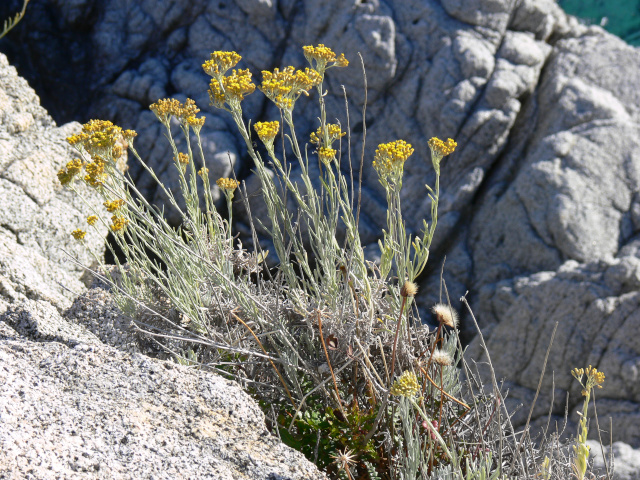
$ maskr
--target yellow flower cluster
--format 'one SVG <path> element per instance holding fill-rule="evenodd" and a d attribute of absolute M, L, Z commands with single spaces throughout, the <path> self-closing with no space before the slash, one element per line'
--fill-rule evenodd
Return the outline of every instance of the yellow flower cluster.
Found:
<path fill-rule="evenodd" d="M 123 230 L 124 228 L 129 222 L 126 218 L 117 216 L 118 215 L 113 215 L 111 219 L 112 219 L 112 223 L 110 227 L 113 232 L 117 232 Z"/>
<path fill-rule="evenodd" d="M 317 47 L 309 46 L 304 46 L 303 49 L 304 55 L 311 66 L 315 70 L 322 76 L 323 76 L 326 69 L 333 67 L 347 67 L 349 62 L 342 53 L 338 58 L 332 50 L 323 44 L 319 44 Z"/>
<path fill-rule="evenodd" d="M 92 226 L 95 225 L 98 220 L 98 218 L 96 215 L 92 215 L 88 217 L 87 218 L 87 223 Z"/>
<path fill-rule="evenodd" d="M 327 124 L 326 126 L 328 138 L 328 145 L 330 146 L 332 142 L 344 136 L 346 133 L 341 131 L 340 125 L 334 124 Z M 310 136 L 310 140 L 312 144 L 320 145 L 322 141 L 323 135 L 322 131 L 322 127 L 318 127 L 317 132 L 312 132 Z"/>
<path fill-rule="evenodd" d="M 239 183 L 237 180 L 228 178 L 221 178 L 216 181 L 216 183 L 221 189 L 231 191 L 235 190 L 239 185 Z"/>
<path fill-rule="evenodd" d="M 77 229 L 70 233 L 76 240 L 81 240 L 85 237 L 86 233 L 86 232 L 80 229 Z"/>
<path fill-rule="evenodd" d="M 127 142 L 131 142 L 137 135 L 137 134 L 138 133 L 133 130 L 128 129 L 123 131 L 123 136 Z"/>
<path fill-rule="evenodd" d="M 394 187 L 401 184 L 404 163 L 414 151 L 412 146 L 403 140 L 399 140 L 379 145 L 374 157 L 373 166 L 377 172 L 380 180 L 385 188 L 389 186 Z"/>
<path fill-rule="evenodd" d="M 590 390 L 595 387 L 602 388 L 602 384 L 605 379 L 605 374 L 599 371 L 595 368 L 589 365 L 587 369 L 581 369 L 576 368 L 571 372 L 573 376 L 577 379 L 584 388 L 583 395 L 587 396 Z M 586 373 L 586 384 L 582 382 L 582 378 Z"/>
<path fill-rule="evenodd" d="M 271 122 L 258 122 L 254 125 L 254 129 L 262 142 L 268 147 L 273 145 L 273 141 L 278 133 L 279 129 L 279 121 L 273 121 Z"/>
<path fill-rule="evenodd" d="M 414 151 L 413 147 L 402 139 L 384 144 L 380 144 L 376 151 L 375 158 L 383 163 L 390 162 L 394 164 L 397 163 L 404 163 Z"/>
<path fill-rule="evenodd" d="M 174 160 L 176 160 L 181 164 L 185 164 L 183 165 L 189 164 L 189 157 L 187 154 L 180 152 L 179 151 L 177 159 L 174 158 Z"/>
<path fill-rule="evenodd" d="M 67 138 L 67 142 L 79 150 L 83 148 L 93 157 L 99 156 L 116 158 L 122 155 L 123 151 L 122 147 L 115 145 L 123 139 L 130 141 L 136 134 L 134 131 L 130 130 L 123 132 L 121 128 L 109 121 L 97 120 L 92 120 L 83 125 L 81 133 Z"/>
<path fill-rule="evenodd" d="M 405 371 L 393 384 L 389 392 L 390 394 L 395 396 L 412 397 L 416 395 L 419 391 L 420 387 L 418 383 L 417 378 L 415 373 L 411 371 Z"/>
<path fill-rule="evenodd" d="M 200 176 L 204 178 L 204 177 L 208 175 L 209 169 L 205 167 L 203 167 L 196 173 Z"/>
<path fill-rule="evenodd" d="M 455 148 L 457 147 L 457 143 L 453 139 L 449 138 L 446 142 L 444 142 L 436 137 L 433 137 L 429 140 L 428 145 L 433 155 L 441 158 L 450 154 L 454 152 Z"/>
<path fill-rule="evenodd" d="M 112 213 L 119 209 L 120 208 L 125 204 L 125 201 L 121 199 L 116 199 L 118 200 L 108 201 L 104 202 L 103 204 L 107 209 L 108 212 Z"/>
<path fill-rule="evenodd" d="M 174 161 L 178 164 L 183 174 L 186 172 L 187 165 L 189 164 L 189 157 L 186 153 L 179 152 L 177 157 L 174 157 Z"/>
<path fill-rule="evenodd" d="M 190 126 L 195 130 L 199 131 L 199 129 L 203 126 L 205 122 L 205 118 L 204 116 L 199 118 L 195 117 L 196 116 L 186 117 L 186 123 Z"/>
<path fill-rule="evenodd" d="M 127 145 L 137 134 L 134 130 L 123 130 L 109 121 L 92 120 L 82 126 L 82 132 L 67 138 L 67 142 L 81 152 L 87 151 L 93 162 L 85 164 L 79 159 L 69 162 L 66 167 L 58 172 L 58 178 L 63 185 L 68 183 L 84 168 L 86 172 L 84 179 L 87 184 L 93 187 L 101 186 L 106 179 L 105 166 L 108 159 L 115 160 L 122 156 Z"/>
<path fill-rule="evenodd" d="M 164 125 L 168 125 L 171 118 L 173 116 L 179 119 L 183 124 L 192 126 L 193 127 L 201 127 L 204 123 L 204 117 L 198 118 L 195 116 L 200 110 L 196 105 L 194 100 L 188 98 L 183 105 L 179 100 L 171 98 L 173 99 L 161 99 L 151 105 L 149 108 Z"/>
<path fill-rule="evenodd" d="M 212 79 L 209 86 L 209 95 L 211 104 L 217 108 L 224 109 L 225 102 L 232 109 L 237 108 L 246 95 L 249 95 L 255 91 L 255 86 L 252 82 L 252 75 L 249 69 L 241 70 L 233 70 L 231 75 L 224 77 L 217 77 Z"/>
<path fill-rule="evenodd" d="M 329 165 L 331 161 L 335 159 L 337 152 L 335 149 L 328 147 L 321 147 L 319 148 L 318 149 L 318 154 L 319 158 L 325 165 Z"/>
<path fill-rule="evenodd" d="M 85 165 L 85 170 L 87 173 L 84 178 L 85 182 L 89 185 L 94 188 L 99 186 L 103 183 L 106 178 L 105 167 L 105 161 L 98 156 L 92 157 L 93 162 L 89 163 Z"/>
<path fill-rule="evenodd" d="M 84 165 L 81 159 L 74 159 L 66 164 L 65 168 L 60 169 L 57 176 L 61 184 L 64 185 L 68 184 L 82 169 L 83 165 Z"/>
<path fill-rule="evenodd" d="M 281 72 L 277 67 L 273 72 L 263 71 L 263 80 L 260 89 L 263 93 L 281 109 L 289 111 L 293 109 L 295 102 L 301 94 L 307 95 L 308 90 L 321 83 L 322 78 L 315 70 L 307 68 L 304 71 L 296 70 L 293 66 L 285 67 Z"/>
<path fill-rule="evenodd" d="M 228 70 L 236 65 L 242 58 L 239 54 L 233 51 L 232 52 L 222 51 L 216 51 L 210 54 L 210 60 L 205 61 L 202 67 L 207 74 L 215 78 L 223 76 Z"/>

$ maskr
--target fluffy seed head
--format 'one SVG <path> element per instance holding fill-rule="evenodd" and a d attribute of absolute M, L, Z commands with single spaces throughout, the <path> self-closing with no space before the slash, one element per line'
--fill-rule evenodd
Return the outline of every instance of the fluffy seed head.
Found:
<path fill-rule="evenodd" d="M 409 281 L 405 281 L 404 285 L 401 288 L 400 292 L 401 296 L 406 297 L 413 297 L 417 294 L 418 288 L 418 286 L 414 283 Z"/>
<path fill-rule="evenodd" d="M 334 460 L 334 462 L 338 467 L 344 469 L 342 470 L 348 471 L 350 466 L 356 465 L 356 456 L 353 451 L 346 449 L 342 452 L 338 452 L 330 455 Z"/>
<path fill-rule="evenodd" d="M 448 306 L 449 305 L 439 303 L 433 306 L 432 311 L 436 316 L 439 323 L 446 325 L 452 328 L 456 328 L 458 324 L 458 317 L 457 312 Z"/>
<path fill-rule="evenodd" d="M 450 366 L 453 362 L 451 356 L 446 352 L 437 348 L 433 353 L 431 358 L 433 362 L 441 366 Z"/>

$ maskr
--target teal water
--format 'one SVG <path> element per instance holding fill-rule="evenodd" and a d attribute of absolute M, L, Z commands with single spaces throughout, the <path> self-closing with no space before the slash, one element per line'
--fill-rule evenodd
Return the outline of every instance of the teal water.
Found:
<path fill-rule="evenodd" d="M 566 12 L 579 18 L 589 24 L 601 25 L 609 32 L 618 36 L 631 45 L 640 46 L 640 0 L 559 0 L 559 4 Z"/>

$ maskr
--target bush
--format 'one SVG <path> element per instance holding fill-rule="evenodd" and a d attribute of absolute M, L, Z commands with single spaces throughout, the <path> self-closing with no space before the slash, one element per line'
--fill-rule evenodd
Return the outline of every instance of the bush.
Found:
<path fill-rule="evenodd" d="M 382 233 L 380 265 L 366 261 L 358 233 L 359 196 L 341 172 L 342 126 L 328 123 L 324 99 L 324 76 L 329 69 L 348 66 L 346 59 L 322 45 L 303 48 L 310 67 L 298 71 L 292 67 L 265 72 L 259 89 L 280 108 L 280 121 L 258 122 L 253 127 L 264 148 L 264 160 L 242 115 L 242 99 L 255 91 L 250 70 L 233 69 L 242 58 L 234 52 L 214 52 L 202 67 L 212 78 L 209 91 L 212 106 L 226 110 L 236 123 L 259 178 L 270 222 L 266 225 L 279 263 L 274 269 L 265 268 L 266 251 L 261 251 L 253 224 L 254 251 L 249 252 L 232 236 L 232 202 L 241 185 L 233 178 L 215 181 L 226 197 L 228 218 L 217 213 L 199 135 L 204 121 L 193 101 L 161 100 L 149 107 L 165 127 L 186 208 L 182 209 L 173 194 L 160 183 L 172 205 L 181 213 L 182 227 L 175 229 L 164 220 L 161 210 L 146 201 L 127 174 L 124 160 L 126 147 L 157 181 L 154 172 L 143 162 L 133 146 L 134 131 L 123 130 L 109 122 L 95 120 L 84 125 L 81 133 L 67 139 L 82 155 L 58 173 L 61 182 L 73 188 L 74 180 L 84 172 L 83 180 L 103 194 L 107 213 L 95 211 L 87 220 L 91 226 L 100 221 L 108 224 L 128 262 L 120 266 L 120 280 L 110 279 L 118 305 L 150 337 L 182 364 L 204 367 L 239 381 L 263 406 L 271 431 L 336 478 L 406 479 L 423 478 L 490 479 L 546 473 L 541 453 L 522 435 L 526 449 L 518 448 L 495 378 L 487 394 L 466 363 L 457 330 L 457 315 L 448 300 L 433 307 L 439 326 L 434 332 L 423 324 L 412 301 L 418 291 L 414 282 L 425 267 L 437 222 L 440 172 L 443 158 L 456 150 L 455 141 L 432 138 L 428 143 L 436 176 L 434 187 L 426 186 L 432 203 L 430 219 L 421 236 L 413 237 L 405 231 L 400 198 L 404 165 L 415 149 L 401 139 L 378 145 L 373 164 L 388 201 L 387 226 Z M 315 88 L 318 95 L 319 126 L 303 149 L 295 130 L 293 112 L 297 99 Z M 291 165 L 273 146 L 278 136 L 301 172 L 301 185 L 291 181 Z M 309 173 L 309 160 L 319 162 L 320 187 L 316 190 Z M 173 138 L 177 128 L 186 139 L 186 152 L 179 151 Z M 287 210 L 286 196 L 296 201 L 297 212 Z M 72 234 L 81 241 L 85 231 L 78 229 Z"/>

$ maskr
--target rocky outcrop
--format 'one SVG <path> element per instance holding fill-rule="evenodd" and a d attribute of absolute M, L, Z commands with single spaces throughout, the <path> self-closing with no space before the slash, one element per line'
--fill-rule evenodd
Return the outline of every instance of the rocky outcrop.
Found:
<path fill-rule="evenodd" d="M 80 129 L 79 123 L 69 123 L 59 128 L 40 103 L 36 93 L 8 62 L 6 57 L 0 53 L 0 200 L 0 307 L 0 314 L 10 305 L 26 300 L 47 301 L 61 310 L 70 306 L 73 299 L 86 288 L 85 282 L 91 282 L 91 278 L 72 258 L 87 266 L 95 266 L 96 262 L 90 252 L 69 234 L 78 227 L 89 231 L 85 240 L 102 258 L 105 246 L 106 226 L 87 229 L 86 218 L 92 209 L 101 206 L 98 196 L 86 188 L 79 187 L 88 204 L 61 185 L 56 176 L 58 170 L 74 158 L 72 150 L 65 142 L 65 138 Z"/>
<path fill-rule="evenodd" d="M 102 343 L 98 337 L 83 327 L 64 318 L 47 302 L 28 301 L 25 305 L 9 309 L 0 320 L 0 478 L 115 478 L 122 479 L 155 478 L 208 478 L 218 480 L 292 479 L 318 480 L 326 478 L 302 454 L 285 446 L 267 431 L 263 414 L 256 403 L 235 383 L 213 374 L 178 365 L 171 361 L 155 360 L 139 353 L 129 354 Z M 102 303 L 103 316 L 110 316 L 108 303 Z M 100 307 L 93 298 L 93 311 Z"/>
<path fill-rule="evenodd" d="M 444 162 L 437 238 L 431 258 L 431 268 L 422 279 L 418 303 L 425 315 L 439 293 L 440 260 L 446 255 L 445 278 L 453 303 L 466 291 L 493 353 L 498 377 L 509 379 L 511 403 L 531 404 L 552 327 L 560 321 L 534 420 L 542 423 L 551 398 L 552 368 L 555 374 L 554 414 L 562 415 L 566 391 L 571 392 L 571 412 L 581 401 L 569 371 L 592 363 L 607 374 L 604 390 L 598 391 L 599 413 L 614 417 L 614 437 L 640 447 L 640 400 L 636 385 L 640 347 L 635 338 L 639 279 L 640 185 L 637 76 L 640 65 L 639 51 L 597 27 L 586 28 L 564 14 L 553 0 L 473 0 L 411 0 L 380 2 L 306 1 L 196 1 L 153 2 L 32 0 L 27 16 L 1 47 L 37 71 L 53 110 L 63 117 L 105 117 L 140 132 L 138 148 L 168 186 L 176 183 L 168 166 L 171 156 L 147 104 L 162 96 L 191 97 L 207 110 L 206 77 L 199 67 L 213 49 L 238 50 L 244 57 L 242 67 L 258 71 L 288 64 L 304 66 L 301 45 L 323 43 L 345 53 L 353 66 L 329 72 L 329 113 L 347 125 L 340 85 L 347 89 L 356 176 L 362 139 L 362 77 L 356 53 L 362 51 L 368 78 L 367 146 L 363 176 L 362 234 L 369 253 L 375 257 L 375 242 L 385 220 L 385 202 L 370 162 L 375 144 L 401 138 L 416 146 L 416 154 L 406 163 L 403 196 L 408 231 L 417 231 L 430 208 L 423 185 L 434 180 L 425 143 L 430 136 L 454 137 L 460 149 Z M 214 179 L 233 170 L 251 183 L 250 165 L 245 161 L 241 142 L 224 112 L 209 110 L 203 137 Z M 247 97 L 245 112 L 253 120 L 274 120 L 278 114 L 259 93 Z M 305 135 L 316 128 L 316 111 L 303 102 L 297 105 L 299 133 Z M 140 169 L 131 171 L 149 198 L 161 203 L 163 197 Z M 468 339 L 474 335 L 472 324 L 463 317 L 463 330 Z M 468 353 L 480 361 L 477 339 Z M 74 100 L 76 91 L 83 91 L 81 106 Z M 516 414 L 516 426 L 527 415 Z M 78 86 L 72 96 L 68 85 Z"/>

